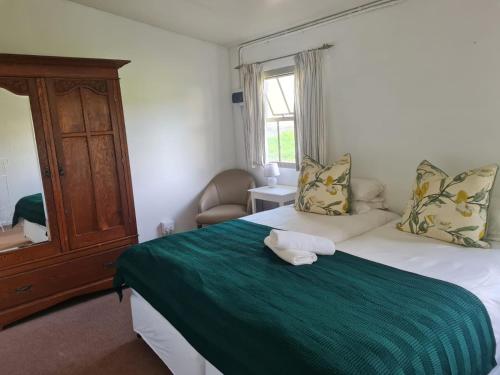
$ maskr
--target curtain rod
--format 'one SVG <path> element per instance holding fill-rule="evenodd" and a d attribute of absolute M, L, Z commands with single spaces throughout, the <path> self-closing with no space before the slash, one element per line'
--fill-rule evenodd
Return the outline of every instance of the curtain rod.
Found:
<path fill-rule="evenodd" d="M 241 67 L 241 55 L 242 49 L 251 45 L 267 41 L 293 33 L 301 31 L 340 19 L 346 17 L 388 6 L 396 4 L 404 0 L 374 0 L 361 5 L 314 20 L 277 32 L 244 42 L 238 46 L 238 54 L 239 66 L 235 68 Z"/>
<path fill-rule="evenodd" d="M 271 58 L 264 60 L 256 62 L 254 63 L 258 64 L 261 64 L 267 62 L 273 61 L 286 58 L 295 56 L 302 52 L 296 52 L 298 53 L 294 53 L 282 56 Z M 325 43 L 320 47 L 307 50 L 307 52 L 319 50 L 325 50 L 330 48 L 334 46 L 333 44 L 329 44 Z M 240 69 L 243 65 L 241 64 L 237 66 L 233 69 Z"/>

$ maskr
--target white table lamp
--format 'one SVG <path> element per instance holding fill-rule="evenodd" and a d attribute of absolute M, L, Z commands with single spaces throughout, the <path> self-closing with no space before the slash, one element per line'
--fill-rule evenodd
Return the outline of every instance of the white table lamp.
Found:
<path fill-rule="evenodd" d="M 279 168 L 277 163 L 267 163 L 264 167 L 264 176 L 267 177 L 268 184 L 270 187 L 274 187 L 277 183 L 277 178 L 280 174 Z"/>

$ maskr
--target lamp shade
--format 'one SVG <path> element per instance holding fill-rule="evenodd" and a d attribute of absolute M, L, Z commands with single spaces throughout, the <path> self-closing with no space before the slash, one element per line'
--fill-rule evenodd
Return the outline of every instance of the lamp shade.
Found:
<path fill-rule="evenodd" d="M 264 176 L 267 177 L 276 177 L 280 175 L 280 173 L 279 168 L 277 163 L 266 163 L 264 167 Z"/>

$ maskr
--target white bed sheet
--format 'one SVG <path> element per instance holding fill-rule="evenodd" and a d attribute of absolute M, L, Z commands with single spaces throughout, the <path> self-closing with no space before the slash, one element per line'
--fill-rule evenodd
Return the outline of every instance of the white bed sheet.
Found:
<path fill-rule="evenodd" d="M 367 259 L 419 274 L 450 282 L 465 288 L 473 293 L 482 301 L 489 313 L 497 343 L 500 339 L 500 243 L 494 243 L 491 250 L 463 248 L 435 240 L 398 231 L 394 226 L 399 216 L 388 211 L 374 210 L 364 214 L 338 217 L 334 217 L 296 212 L 292 206 L 285 206 L 274 210 L 266 211 L 245 217 L 245 220 L 281 229 L 298 231 L 326 237 L 336 242 L 336 249 Z M 141 335 L 144 339 L 176 375 L 223 375 L 219 371 L 201 356 L 164 317 L 137 293 L 133 291 L 131 303 L 133 312 L 134 330 Z M 500 345 L 497 345 L 496 359 L 500 363 Z M 499 365 L 489 375 L 500 375 Z"/>
<path fill-rule="evenodd" d="M 293 206 L 289 205 L 247 216 L 241 219 L 256 223 L 269 226 L 274 228 L 300 232 L 325 237 L 337 243 L 359 235 L 399 218 L 399 215 L 389 211 L 375 209 L 362 214 L 339 216 L 330 216 L 296 211 Z"/>
<path fill-rule="evenodd" d="M 31 222 L 25 219 L 21 219 L 23 224 L 23 231 L 25 238 L 36 244 L 37 243 L 45 242 L 49 240 L 48 235 L 48 231 L 47 227 L 36 223 Z"/>

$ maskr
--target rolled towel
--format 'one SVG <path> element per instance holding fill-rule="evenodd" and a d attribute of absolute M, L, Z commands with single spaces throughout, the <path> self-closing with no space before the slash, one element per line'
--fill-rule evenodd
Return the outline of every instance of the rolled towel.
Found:
<path fill-rule="evenodd" d="M 264 240 L 265 245 L 271 249 L 275 254 L 283 260 L 295 266 L 311 264 L 317 261 L 317 257 L 315 253 L 305 251 L 286 249 L 281 249 L 276 246 L 268 235 Z"/>
<path fill-rule="evenodd" d="M 277 230 L 273 229 L 270 233 L 270 237 L 273 243 L 280 249 L 289 249 L 312 252 L 319 255 L 333 255 L 335 251 L 335 246 L 334 242 L 324 237 L 320 237 L 298 232 Z"/>

